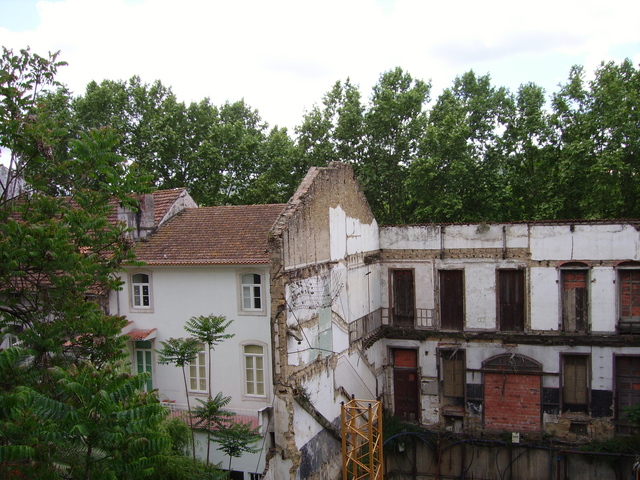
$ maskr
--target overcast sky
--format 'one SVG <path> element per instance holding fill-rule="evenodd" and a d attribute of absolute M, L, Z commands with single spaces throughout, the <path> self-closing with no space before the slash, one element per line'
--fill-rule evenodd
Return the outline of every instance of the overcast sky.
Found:
<path fill-rule="evenodd" d="M 350 77 L 367 99 L 381 73 L 399 66 L 416 78 L 432 81 L 434 97 L 458 76 L 472 68 L 478 74 L 490 73 L 494 84 L 516 90 L 522 83 L 535 82 L 551 93 L 566 79 L 572 64 L 584 65 L 591 73 L 601 61 L 632 59 L 636 67 L 640 62 L 640 0 L 540 0 L 528 2 L 517 0 L 463 0 L 453 1 L 401 0 L 0 0 L 0 44 L 15 50 L 29 46 L 37 54 L 60 50 L 62 59 L 70 64 L 60 70 L 58 78 L 76 94 L 82 94 L 88 81 L 127 79 L 136 74 L 147 84 L 157 79 L 172 89 L 181 102 L 199 101 L 208 96 L 215 105 L 244 98 L 270 124 L 292 128 L 301 123 L 303 114 L 317 104 L 336 81 Z"/>

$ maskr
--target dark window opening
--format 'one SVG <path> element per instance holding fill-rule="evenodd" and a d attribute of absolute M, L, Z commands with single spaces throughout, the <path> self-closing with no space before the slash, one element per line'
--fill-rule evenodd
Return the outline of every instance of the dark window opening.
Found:
<path fill-rule="evenodd" d="M 588 329 L 588 291 L 587 270 L 561 270 L 562 300 L 562 327 L 564 332 L 574 332 L 585 333 Z"/>
<path fill-rule="evenodd" d="M 525 293 L 524 270 L 499 270 L 498 275 L 498 306 L 499 326 L 501 331 L 524 331 L 525 317 Z"/>
<path fill-rule="evenodd" d="M 395 326 L 406 327 L 410 327 L 414 326 L 415 310 L 415 305 L 414 274 L 413 270 L 394 270 L 391 275 L 392 291 L 392 303 L 393 321 Z"/>
<path fill-rule="evenodd" d="M 640 333 L 640 269 L 627 269 L 623 270 L 619 270 L 619 306 L 620 314 L 619 331 L 626 333 Z"/>
<path fill-rule="evenodd" d="M 440 314 L 441 328 L 447 330 L 462 330 L 464 323 L 464 276 L 462 270 L 440 270 Z"/>

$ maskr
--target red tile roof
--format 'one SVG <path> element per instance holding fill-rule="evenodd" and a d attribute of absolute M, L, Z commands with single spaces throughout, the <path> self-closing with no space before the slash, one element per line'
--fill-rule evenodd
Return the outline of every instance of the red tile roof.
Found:
<path fill-rule="evenodd" d="M 168 190 L 157 190 L 152 193 L 154 200 L 154 225 L 157 226 L 166 214 L 169 209 L 177 200 L 185 189 L 183 188 L 175 188 Z"/>
<path fill-rule="evenodd" d="M 158 329 L 155 328 L 151 329 L 133 329 L 126 334 L 130 337 L 130 340 L 135 341 L 142 341 L 156 337 L 151 335 Z"/>
<path fill-rule="evenodd" d="M 194 265 L 217 264 L 266 264 L 269 260 L 267 249 L 267 233 L 284 208 L 283 204 L 223 206 L 195 208 L 187 208 L 162 225 L 153 235 L 137 243 L 136 248 L 136 258 L 150 265 Z"/>

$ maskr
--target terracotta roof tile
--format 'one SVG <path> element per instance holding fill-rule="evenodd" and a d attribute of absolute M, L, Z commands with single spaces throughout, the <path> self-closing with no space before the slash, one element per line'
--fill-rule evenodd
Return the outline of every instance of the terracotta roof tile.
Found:
<path fill-rule="evenodd" d="M 168 190 L 157 190 L 152 193 L 154 200 L 154 225 L 157 226 L 169 209 L 179 197 L 185 189 L 183 188 L 176 188 Z"/>
<path fill-rule="evenodd" d="M 221 264 L 266 264 L 269 260 L 267 249 L 267 233 L 284 208 L 283 204 L 265 205 L 221 206 L 196 208 L 187 208 L 164 224 L 153 235 L 136 244 L 136 258 L 150 265 Z"/>
<path fill-rule="evenodd" d="M 152 329 L 134 329 L 127 333 L 130 338 L 130 340 L 135 341 L 142 341 L 150 339 L 155 337 L 154 333 L 158 329 L 154 328 Z"/>

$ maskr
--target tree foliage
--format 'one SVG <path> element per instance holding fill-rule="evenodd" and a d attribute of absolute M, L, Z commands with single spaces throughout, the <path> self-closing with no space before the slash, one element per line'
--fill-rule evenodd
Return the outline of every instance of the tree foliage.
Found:
<path fill-rule="evenodd" d="M 17 53 L 4 48 L 0 63 L 0 146 L 8 149 L 10 158 L 2 179 L 0 214 L 0 342 L 16 344 L 0 352 L 0 478 L 86 479 L 147 478 L 158 474 L 172 457 L 169 437 L 159 428 L 166 414 L 153 393 L 141 393 L 144 376 L 130 374 L 122 362 L 124 341 L 120 335 L 125 319 L 105 313 L 105 293 L 120 286 L 115 274 L 124 263 L 134 259 L 125 227 L 109 220 L 117 203 L 136 209 L 136 195 L 148 191 L 147 182 L 116 151 L 118 135 L 111 129 L 88 130 L 66 138 L 65 114 L 54 114 L 43 102 L 47 87 L 55 87 L 55 73 L 61 65 L 56 54 L 43 58 L 25 49 Z M 65 155 L 56 155 L 64 144 Z M 67 104 L 62 95 L 59 104 Z"/>

